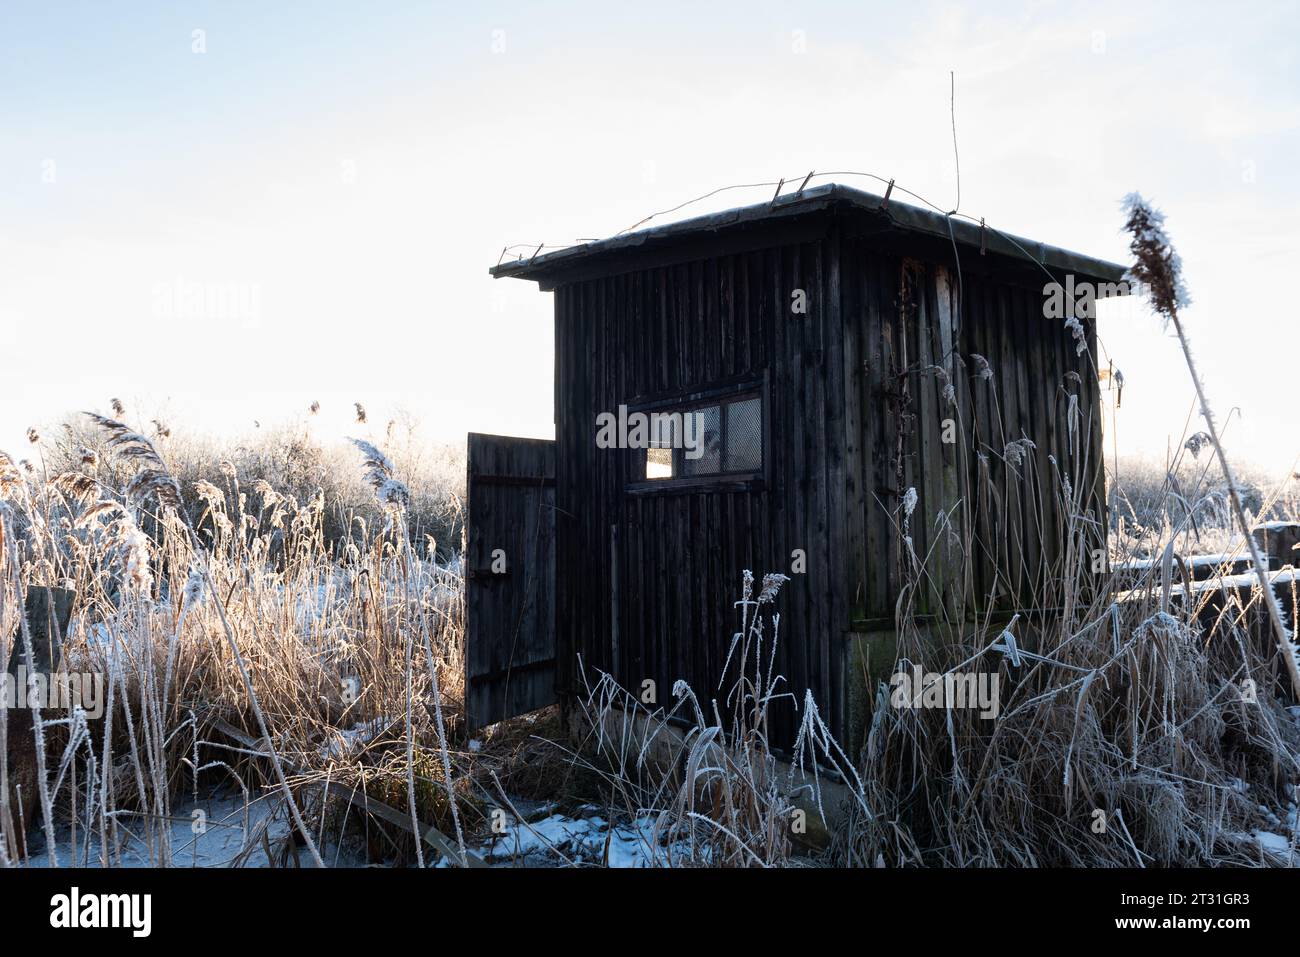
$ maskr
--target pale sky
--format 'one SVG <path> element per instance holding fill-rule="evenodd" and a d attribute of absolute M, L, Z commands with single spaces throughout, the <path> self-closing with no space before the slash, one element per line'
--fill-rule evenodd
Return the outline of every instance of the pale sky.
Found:
<path fill-rule="evenodd" d="M 1185 315 L 1219 418 L 1235 407 L 1227 442 L 1236 457 L 1281 470 L 1300 452 L 1295 406 L 1300 337 L 1285 283 L 1300 255 L 1300 77 L 1298 5 L 1131 4 L 736 3 L 484 5 L 401 2 L 5 3 L 0 9 L 0 346 L 6 359 L 0 405 L 0 448 L 26 455 L 25 429 L 121 396 L 139 420 L 161 409 L 173 429 L 233 434 L 302 416 L 315 398 L 322 432 L 352 433 L 352 402 L 362 401 L 378 424 L 400 409 L 418 418 L 428 438 L 462 442 L 466 430 L 549 437 L 552 433 L 552 298 L 529 283 L 487 277 L 503 246 L 603 236 L 721 185 L 800 177 L 810 169 L 877 172 L 947 208 L 956 201 L 948 74 L 955 70 L 962 211 L 1044 242 L 1124 262 L 1119 198 L 1138 189 L 1165 210 L 1195 304 Z M 1103 316 L 1102 340 L 1127 380 L 1119 427 L 1120 450 L 1163 458 L 1169 433 L 1181 434 L 1193 396 L 1177 346 L 1144 311 L 1127 306 Z M 769 199 L 771 189 L 734 191 L 676 217 Z"/>

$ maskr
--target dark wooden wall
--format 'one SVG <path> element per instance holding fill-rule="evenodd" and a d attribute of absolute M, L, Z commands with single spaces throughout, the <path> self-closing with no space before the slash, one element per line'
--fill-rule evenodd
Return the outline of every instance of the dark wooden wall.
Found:
<path fill-rule="evenodd" d="M 717 256 L 560 286 L 555 292 L 556 348 L 558 635 L 582 655 L 591 682 L 597 669 L 612 672 L 627 689 L 638 692 L 644 679 L 656 681 L 659 703 L 671 706 L 673 681 L 685 677 L 703 703 L 717 697 L 731 636 L 738 630 L 742 571 L 790 573 L 793 549 L 807 552 L 807 573 L 793 576 L 780 593 L 781 631 L 776 667 L 800 701 L 810 688 L 819 702 L 832 702 L 840 666 L 837 641 L 848 615 L 843 599 L 843 366 L 833 241 L 824 240 Z M 767 436 L 764 481 L 700 487 L 630 490 L 637 456 L 595 447 L 595 416 L 624 404 L 677 396 L 722 383 L 762 382 Z M 795 709 L 788 701 L 776 707 L 776 738 L 790 738 Z M 582 684 L 560 652 L 560 687 L 581 691 Z M 807 315 L 791 314 L 791 291 L 807 291 Z"/>
<path fill-rule="evenodd" d="M 964 250 L 961 284 L 957 283 L 951 248 L 878 235 L 847 236 L 842 244 L 843 304 L 851 400 L 848 404 L 849 568 L 854 626 L 862 630 L 885 627 L 894 619 L 896 598 L 907 581 L 914 580 L 900 535 L 902 495 L 915 487 L 918 501 L 907 526 L 916 553 L 927 561 L 927 573 L 911 608 L 922 616 L 968 617 L 973 612 L 1041 607 L 1062 567 L 1066 546 L 1061 518 L 1062 474 L 1080 496 L 1076 510 L 1103 517 L 1098 375 L 1089 354 L 1080 356 L 1063 320 L 1044 318 L 1042 286 L 1050 278 L 1040 270 L 1009 270 L 981 259 L 974 250 Z M 1034 444 L 1018 469 L 1005 461 L 1006 444 L 1025 437 Z M 936 518 L 941 510 L 949 515 L 958 539 L 951 539 Z M 1096 354 L 1094 323 L 1084 322 L 1090 355 Z M 944 419 L 953 419 L 956 442 L 943 442 Z M 986 359 L 991 376 L 981 376 L 975 354 Z M 1104 547 L 1104 521 L 1090 544 Z M 1077 410 L 1071 429 L 1071 394 Z M 957 540 L 971 556 L 965 561 Z"/>
<path fill-rule="evenodd" d="M 646 678 L 656 682 L 659 704 L 671 707 L 673 681 L 684 677 L 706 704 L 735 678 L 720 673 L 736 629 L 742 570 L 791 572 L 791 550 L 805 550 L 808 570 L 783 586 L 777 670 L 801 708 L 808 689 L 837 735 L 843 734 L 842 653 L 846 632 L 892 621 L 907 562 L 896 524 L 902 491 L 915 486 L 919 500 L 908 529 L 921 556 L 944 544 L 933 523 L 937 512 L 963 502 L 954 519 L 972 528 L 978 561 L 930 577 L 935 584 L 918 594 L 916 610 L 927 615 L 981 608 L 999 568 L 1010 587 L 1000 606 L 1033 604 L 1045 542 L 1049 561 L 1060 561 L 1051 531 L 1049 454 L 1073 462 L 1066 420 L 1069 390 L 1078 392 L 1081 415 L 1096 420 L 1096 372 L 1075 353 L 1068 331 L 1042 318 L 1041 278 L 1026 270 L 1009 277 L 974 253 L 963 265 L 964 302 L 958 311 L 951 248 L 827 216 L 812 237 L 785 245 L 700 252 L 689 262 L 627 267 L 613 275 L 556 285 L 557 684 L 561 692 L 582 693 L 575 657 L 581 654 L 590 684 L 605 670 L 635 693 Z M 763 481 L 698 487 L 634 488 L 636 456 L 595 447 L 597 414 L 726 384 L 763 383 L 767 440 Z M 1026 474 L 1039 476 L 1043 490 L 1008 474 L 1000 458 L 1006 442 L 1023 432 L 1038 445 Z M 777 708 L 773 740 L 788 745 L 796 725 L 792 701 Z M 941 442 L 942 420 L 951 414 L 959 423 L 958 443 Z M 993 379 L 974 377 L 970 352 L 987 357 Z M 791 291 L 807 292 L 807 315 L 791 314 Z M 943 368 L 957 404 L 946 401 Z"/>

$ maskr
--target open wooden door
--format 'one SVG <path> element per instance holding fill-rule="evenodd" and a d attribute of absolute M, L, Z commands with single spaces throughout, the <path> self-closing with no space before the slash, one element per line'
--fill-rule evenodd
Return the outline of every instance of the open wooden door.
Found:
<path fill-rule="evenodd" d="M 470 433 L 468 437 L 468 517 L 466 556 L 466 708 L 470 730 L 555 703 L 555 445 L 553 441 Z"/>

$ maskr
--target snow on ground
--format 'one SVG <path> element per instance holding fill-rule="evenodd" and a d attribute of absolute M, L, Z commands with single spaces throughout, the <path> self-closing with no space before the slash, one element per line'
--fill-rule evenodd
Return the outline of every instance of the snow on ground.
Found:
<path fill-rule="evenodd" d="M 275 866 L 295 866 L 291 848 L 286 858 L 279 855 L 287 848 L 291 825 L 282 801 L 276 796 L 255 799 L 245 814 L 242 794 L 218 795 L 196 802 L 179 802 L 171 809 L 171 864 L 175 867 L 223 868 L 228 867 L 269 867 L 268 846 L 276 856 Z M 110 865 L 131 868 L 161 866 L 156 847 L 151 851 L 137 815 L 121 815 L 118 819 L 119 851 L 110 857 Z M 102 866 L 98 831 L 87 833 L 83 827 L 78 829 L 75 863 L 72 859 L 71 831 L 65 826 L 58 830 L 56 857 L 59 866 Z M 27 866 L 48 867 L 48 857 L 38 829 L 33 830 Z M 330 854 L 330 849 L 321 849 L 327 864 L 338 866 L 357 865 L 358 861 Z M 299 866 L 313 867 L 310 855 L 304 847 L 296 849 Z"/>
<path fill-rule="evenodd" d="M 615 868 L 661 867 L 685 863 L 691 859 L 688 841 L 665 843 L 662 835 L 656 835 L 656 819 L 652 816 L 643 816 L 626 823 L 613 824 L 598 813 L 594 806 L 583 806 L 573 815 L 553 812 L 536 821 L 517 821 L 506 825 L 503 833 L 473 851 L 494 867 L 518 866 L 543 867 L 594 865 Z M 444 860 L 439 866 L 448 866 Z"/>
<path fill-rule="evenodd" d="M 1293 859 L 1288 861 L 1291 851 L 1290 841 L 1288 837 L 1273 832 L 1256 830 L 1251 834 L 1265 852 L 1281 862 L 1288 862 L 1288 866 L 1300 866 L 1300 862 Z M 1300 848 L 1296 852 L 1300 856 Z"/>
<path fill-rule="evenodd" d="M 1292 803 L 1287 810 L 1285 822 L 1272 815 L 1277 831 L 1253 831 L 1252 834 L 1263 850 L 1288 866 L 1300 868 L 1300 808 Z M 1291 835 L 1297 835 L 1297 840 L 1293 846 Z"/>
<path fill-rule="evenodd" d="M 1276 812 L 1263 804 L 1256 804 L 1258 812 L 1265 819 L 1271 830 L 1256 829 L 1247 833 L 1233 832 L 1231 836 L 1238 840 L 1257 844 L 1262 854 L 1278 865 L 1300 868 L 1300 808 L 1291 802 L 1283 813 L 1279 807 Z M 1249 794 L 1250 786 L 1239 779 L 1231 779 L 1230 784 L 1233 790 L 1243 795 Z M 1297 835 L 1293 854 L 1293 835 Z M 1287 709 L 1294 712 L 1300 709 Z"/>
<path fill-rule="evenodd" d="M 664 834 L 656 834 L 656 817 L 647 815 L 623 823 L 611 823 L 593 805 L 584 805 L 571 814 L 557 812 L 554 805 L 541 804 L 527 812 L 536 819 L 508 823 L 501 834 L 468 849 L 493 867 L 588 867 L 635 868 L 681 866 L 692 863 L 691 845 L 687 839 L 666 840 Z M 171 815 L 172 867 L 313 867 L 306 848 L 298 848 L 295 856 L 290 840 L 291 825 L 282 802 L 275 795 L 253 801 L 245 818 L 242 795 L 235 794 L 176 804 Z M 1300 846 L 1291 858 L 1291 835 L 1297 826 L 1297 806 L 1289 806 L 1285 821 L 1275 819 L 1274 829 L 1231 834 L 1236 839 L 1256 844 L 1264 855 L 1278 865 L 1300 867 Z M 112 866 L 132 868 L 158 866 L 157 850 L 150 851 L 136 816 L 119 817 L 119 850 L 112 858 Z M 78 829 L 76 861 L 72 860 L 71 834 L 65 825 L 58 831 L 57 865 L 101 867 L 98 834 Z M 326 846 L 321 849 L 328 867 L 355 867 L 367 864 L 360 855 Z M 38 829 L 32 830 L 28 867 L 48 867 L 48 858 Z M 452 866 L 445 857 L 436 866 Z"/>
<path fill-rule="evenodd" d="M 492 867 L 536 867 L 607 866 L 614 868 L 662 867 L 689 863 L 691 857 L 689 841 L 666 842 L 663 835 L 655 835 L 655 817 L 646 815 L 624 823 L 610 823 L 595 806 L 584 805 L 571 814 L 557 812 L 554 805 L 517 802 L 535 820 L 509 823 L 502 833 L 469 849 Z M 312 866 L 308 851 L 298 847 L 295 865 L 289 816 L 277 795 L 254 799 L 245 818 L 243 795 L 236 793 L 177 803 L 171 810 L 171 866 L 208 868 Z M 111 866 L 133 868 L 160 866 L 158 849 L 148 846 L 138 815 L 121 815 L 118 819 L 118 849 L 111 857 Z M 56 857 L 60 867 L 102 867 L 98 833 L 78 827 L 74 862 L 72 836 L 67 825 L 58 829 Z M 342 852 L 333 847 L 324 847 L 321 852 L 328 866 L 356 867 L 367 863 L 357 854 Z M 49 867 L 43 838 L 38 827 L 31 832 L 27 866 Z M 444 858 L 436 866 L 447 867 L 451 864 Z"/>

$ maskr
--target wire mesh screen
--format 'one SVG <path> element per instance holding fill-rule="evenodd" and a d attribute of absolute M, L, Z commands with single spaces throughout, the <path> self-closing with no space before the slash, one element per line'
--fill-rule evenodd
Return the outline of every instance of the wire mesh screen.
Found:
<path fill-rule="evenodd" d="M 718 406 L 710 406 L 685 413 L 684 418 L 690 417 L 693 421 L 682 423 L 687 442 L 693 435 L 694 443 L 684 444 L 682 455 L 683 475 L 701 475 L 716 474 L 723 471 L 722 457 L 722 439 L 720 410 Z"/>
<path fill-rule="evenodd" d="M 729 472 L 756 471 L 762 468 L 762 426 L 761 403 L 758 396 L 730 403 L 726 406 L 724 470 Z"/>
<path fill-rule="evenodd" d="M 719 404 L 680 411 L 657 411 L 652 415 L 649 441 L 644 460 L 644 478 L 653 480 L 730 474 L 761 471 L 763 464 L 762 400 L 757 396 L 747 396 Z"/>

